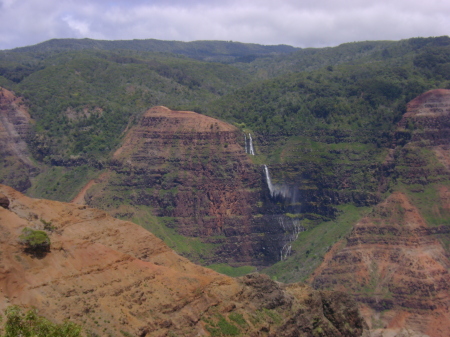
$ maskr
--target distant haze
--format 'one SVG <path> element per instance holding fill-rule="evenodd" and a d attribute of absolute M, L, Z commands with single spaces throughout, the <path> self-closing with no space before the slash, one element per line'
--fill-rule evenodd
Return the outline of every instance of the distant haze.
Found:
<path fill-rule="evenodd" d="M 397 40 L 405 38 L 450 35 L 450 0 L 382 0 L 378 1 L 356 0 L 200 0 L 155 0 L 151 1 L 133 0 L 0 0 L 0 49 L 9 49 L 38 43 L 54 38 L 86 38 L 111 40 L 150 39 L 189 41 L 198 40 L 229 40 L 265 44 L 287 44 L 298 47 L 316 47 L 333 46 L 346 42 L 369 40 Z"/>

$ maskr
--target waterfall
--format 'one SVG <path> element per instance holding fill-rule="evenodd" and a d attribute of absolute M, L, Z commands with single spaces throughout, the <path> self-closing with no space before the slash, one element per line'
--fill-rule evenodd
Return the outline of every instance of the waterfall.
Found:
<path fill-rule="evenodd" d="M 245 133 L 244 132 L 245 142 L 245 153 L 248 153 L 247 138 Z"/>
<path fill-rule="evenodd" d="M 299 223 L 301 222 L 297 219 L 293 219 L 285 215 L 279 215 L 275 220 L 284 233 L 282 240 L 282 247 L 279 253 L 280 255 L 280 261 L 286 260 L 292 252 L 292 244 L 298 237 L 300 232 L 307 230 Z M 288 202 L 291 207 L 294 207 L 298 201 L 298 192 L 295 191 L 295 186 L 291 186 L 284 184 L 273 184 L 270 175 L 267 165 L 264 165 L 264 171 L 267 184 L 271 198 L 282 198 L 286 202 Z"/>
<path fill-rule="evenodd" d="M 254 155 L 255 155 L 254 149 L 253 146 L 252 137 L 250 133 L 249 134 L 249 154 Z"/>
<path fill-rule="evenodd" d="M 274 188 L 272 184 L 269 172 L 267 165 L 264 165 L 265 174 L 267 183 L 270 193 L 270 194 L 273 198 L 274 194 Z"/>
<path fill-rule="evenodd" d="M 270 195 L 272 198 L 279 197 L 292 206 L 296 205 L 299 201 L 299 194 L 298 189 L 296 185 L 289 185 L 285 183 L 282 184 L 272 183 L 267 165 L 264 165 L 264 170 L 267 183 L 268 187 L 270 191 Z"/>
<path fill-rule="evenodd" d="M 292 250 L 292 242 L 296 240 L 301 232 L 306 230 L 300 223 L 298 219 L 291 219 L 284 216 L 279 216 L 278 221 L 279 225 L 283 228 L 283 230 L 291 233 L 285 237 L 286 242 L 283 246 L 280 251 L 280 261 L 286 260 L 290 254 Z"/>

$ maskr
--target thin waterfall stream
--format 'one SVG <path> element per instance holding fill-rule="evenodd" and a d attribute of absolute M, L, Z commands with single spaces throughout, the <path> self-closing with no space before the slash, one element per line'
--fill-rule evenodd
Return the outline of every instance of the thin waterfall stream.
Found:
<path fill-rule="evenodd" d="M 249 152 L 251 155 L 255 155 L 255 153 L 253 145 L 252 137 L 250 133 L 249 134 Z"/>
<path fill-rule="evenodd" d="M 278 224 L 283 230 L 285 234 L 283 238 L 282 247 L 280 251 L 280 261 L 286 260 L 292 252 L 292 244 L 298 237 L 300 232 L 302 232 L 306 230 L 300 223 L 299 219 L 292 218 L 282 214 L 276 218 Z M 281 197 L 284 200 L 289 201 L 290 205 L 292 205 L 296 203 L 297 196 L 295 192 L 291 191 L 292 190 L 289 186 L 273 184 L 270 175 L 269 168 L 264 164 L 264 171 L 267 185 L 272 199 Z"/>

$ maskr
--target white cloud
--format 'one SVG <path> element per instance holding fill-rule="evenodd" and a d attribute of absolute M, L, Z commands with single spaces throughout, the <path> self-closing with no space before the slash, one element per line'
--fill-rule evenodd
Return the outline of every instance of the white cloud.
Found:
<path fill-rule="evenodd" d="M 187 41 L 198 40 L 228 40 L 266 44 L 287 44 L 304 47 L 336 45 L 345 42 L 365 40 L 395 40 L 418 36 L 431 36 L 448 35 L 450 31 L 450 1 L 430 0 L 426 2 L 417 0 L 381 0 L 372 2 L 365 0 L 280 0 L 276 2 L 269 0 L 190 0 L 155 0 L 151 1 L 133 0 L 62 1 L 58 0 L 0 0 L 0 49 L 10 48 L 38 43 L 51 38 L 84 37 L 99 39 L 143 39 L 150 38 Z"/>
<path fill-rule="evenodd" d="M 70 29 L 75 32 L 81 37 L 88 36 L 90 35 L 89 23 L 85 21 L 74 19 L 71 15 L 67 15 L 62 18 L 62 20 L 66 22 Z"/>

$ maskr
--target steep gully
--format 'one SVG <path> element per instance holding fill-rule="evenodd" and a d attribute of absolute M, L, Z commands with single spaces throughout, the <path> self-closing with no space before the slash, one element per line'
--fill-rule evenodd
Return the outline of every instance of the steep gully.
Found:
<path fill-rule="evenodd" d="M 30 135 L 31 125 L 32 121 L 27 108 L 20 98 L 16 97 L 13 92 L 0 87 L 0 183 L 6 183 L 13 187 L 23 191 L 31 186 L 30 178 L 38 173 L 38 169 L 33 163 L 26 142 Z"/>

